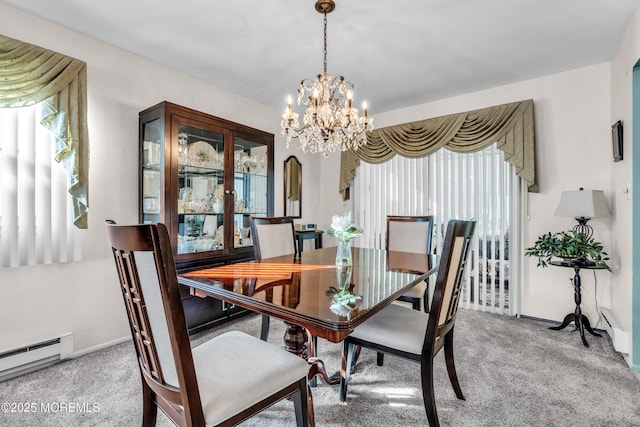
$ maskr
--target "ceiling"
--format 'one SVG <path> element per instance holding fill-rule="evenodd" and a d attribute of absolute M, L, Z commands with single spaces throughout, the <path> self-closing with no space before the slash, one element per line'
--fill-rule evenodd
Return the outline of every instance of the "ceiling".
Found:
<path fill-rule="evenodd" d="M 328 72 L 339 74 L 356 85 L 354 106 L 366 99 L 371 113 L 375 114 L 479 90 L 608 61 L 612 58 L 624 31 L 640 0 L 348 0 L 336 0 L 336 10 L 328 16 Z M 284 110 L 287 94 L 294 95 L 302 78 L 313 78 L 322 71 L 322 15 L 314 10 L 314 0 L 112 0 L 99 2 L 83 0 L 0 0 L 4 3 L 59 24 L 275 108 Z"/>

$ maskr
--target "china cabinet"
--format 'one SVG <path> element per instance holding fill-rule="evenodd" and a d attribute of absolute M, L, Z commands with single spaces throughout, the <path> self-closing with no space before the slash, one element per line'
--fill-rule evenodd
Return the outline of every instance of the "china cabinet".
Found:
<path fill-rule="evenodd" d="M 164 222 L 169 230 L 177 268 L 182 272 L 203 266 L 231 263 L 253 258 L 253 246 L 249 220 L 251 216 L 273 216 L 273 134 L 269 133 L 167 102 L 162 102 L 141 112 L 139 116 L 140 201 L 139 214 L 141 223 Z"/>

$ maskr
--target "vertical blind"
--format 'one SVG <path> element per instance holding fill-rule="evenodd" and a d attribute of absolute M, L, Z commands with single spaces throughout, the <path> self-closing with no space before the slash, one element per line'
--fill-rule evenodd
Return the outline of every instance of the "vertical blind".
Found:
<path fill-rule="evenodd" d="M 73 223 L 71 200 L 67 190 L 67 176 L 63 167 L 54 161 L 55 137 L 38 122 L 40 103 L 33 106 L 20 108 L 0 108 L 0 267 L 11 267 L 73 261 L 80 260 L 80 235 Z"/>
<path fill-rule="evenodd" d="M 434 215 L 433 249 L 437 253 L 441 252 L 447 222 L 451 219 L 476 219 L 478 222 L 470 256 L 470 268 L 463 286 L 463 298 L 460 303 L 466 307 L 503 314 L 517 314 L 517 304 L 513 304 L 517 290 L 509 279 L 518 274 L 510 254 L 510 246 L 514 247 L 520 232 L 520 197 L 523 185 L 515 174 L 515 167 L 504 162 L 503 154 L 495 144 L 483 150 L 472 153 L 456 153 L 442 149 L 428 157 L 413 159 L 396 156 L 389 161 L 381 164 L 361 163 L 353 185 L 354 221 L 365 229 L 358 243 L 365 247 L 384 248 L 386 239 L 386 215 Z"/>

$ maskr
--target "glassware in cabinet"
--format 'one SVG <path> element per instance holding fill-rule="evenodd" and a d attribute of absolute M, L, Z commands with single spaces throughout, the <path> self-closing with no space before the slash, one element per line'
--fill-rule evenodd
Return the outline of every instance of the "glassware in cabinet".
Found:
<path fill-rule="evenodd" d="M 249 229 L 249 216 L 273 216 L 273 134 L 258 130 L 167 102 L 163 102 L 140 113 L 140 178 L 141 220 L 148 222 L 164 222 L 169 228 L 177 266 L 182 269 L 213 263 L 234 262 L 253 258 L 252 240 Z"/>
<path fill-rule="evenodd" d="M 243 247 L 253 246 L 253 240 L 250 234 L 250 216 L 263 217 L 269 216 L 269 182 L 267 170 L 267 146 L 259 141 L 252 140 L 250 136 L 235 136 L 234 141 L 233 160 L 234 168 L 234 247 L 238 248 Z"/>
<path fill-rule="evenodd" d="M 225 182 L 224 165 L 224 133 L 185 124 L 178 123 L 178 196 L 177 206 L 178 216 L 177 254 L 187 254 L 211 251 L 223 251 L 225 242 L 224 229 L 223 200 L 222 196 Z"/>
<path fill-rule="evenodd" d="M 162 178 L 161 159 L 160 154 L 162 150 L 163 141 L 161 139 L 160 120 L 156 119 L 150 121 L 144 125 L 142 129 L 141 162 L 141 171 L 142 177 L 140 185 L 141 187 L 141 223 L 148 223 L 158 222 L 160 219 L 160 212 L 162 201 Z"/>

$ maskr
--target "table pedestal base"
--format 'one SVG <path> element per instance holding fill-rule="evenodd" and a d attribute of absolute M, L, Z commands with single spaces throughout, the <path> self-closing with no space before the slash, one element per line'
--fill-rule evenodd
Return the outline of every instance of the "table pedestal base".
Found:
<path fill-rule="evenodd" d="M 568 326 L 572 322 L 574 322 L 575 326 L 574 332 L 577 329 L 580 333 L 583 344 L 587 347 L 589 346 L 585 338 L 584 330 L 586 329 L 589 333 L 593 335 L 598 337 L 602 337 L 602 335 L 594 331 L 591 326 L 589 320 L 586 316 L 581 313 L 568 313 L 565 317 L 561 325 L 554 327 L 549 327 L 549 329 L 555 330 L 559 330 L 563 329 Z"/>
<path fill-rule="evenodd" d="M 309 398 L 310 426 L 315 426 L 315 423 L 311 390 L 311 386 L 315 386 L 316 381 L 316 377 L 320 377 L 326 384 L 331 385 L 339 384 L 340 380 L 340 372 L 329 375 L 322 360 L 316 357 L 309 357 L 309 353 L 307 344 L 309 338 L 306 329 L 298 325 L 287 322 L 284 322 L 286 326 L 286 330 L 284 336 L 285 350 L 308 361 L 311 366 L 308 374 L 309 384 L 308 392 Z"/>
<path fill-rule="evenodd" d="M 334 385 L 339 384 L 340 378 L 339 372 L 329 375 L 322 360 L 316 357 L 309 357 L 308 344 L 308 335 L 306 329 L 300 326 L 291 323 L 285 322 L 286 330 L 284 337 L 285 346 L 285 350 L 307 360 L 312 366 L 310 369 L 309 380 L 313 381 L 317 375 L 328 385 Z"/>
<path fill-rule="evenodd" d="M 579 331 L 584 346 L 589 347 L 584 334 L 585 327 L 589 333 L 595 336 L 599 337 L 603 336 L 593 330 L 588 319 L 581 311 L 581 278 L 579 272 L 582 267 L 579 263 L 574 263 L 569 265 L 552 261 L 552 265 L 556 265 L 568 267 L 572 267 L 574 270 L 573 287 L 574 285 L 574 293 L 575 311 L 566 315 L 561 325 L 554 327 L 549 327 L 549 329 L 555 330 L 559 330 L 563 329 L 573 321 L 575 325 L 575 330 Z"/>

